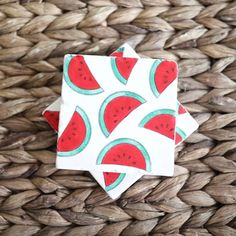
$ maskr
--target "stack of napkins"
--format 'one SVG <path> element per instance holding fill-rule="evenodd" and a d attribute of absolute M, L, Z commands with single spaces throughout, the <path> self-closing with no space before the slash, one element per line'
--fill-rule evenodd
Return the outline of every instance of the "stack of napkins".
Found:
<path fill-rule="evenodd" d="M 64 59 L 62 94 L 61 98 L 57 100 L 42 113 L 49 123 L 58 133 L 56 168 L 61 169 L 86 170 L 90 172 L 98 182 L 112 198 L 116 198 L 128 188 L 143 175 L 153 175 L 172 176 L 174 169 L 174 147 L 188 137 L 199 126 L 196 122 L 181 104 L 177 100 L 177 88 L 178 68 L 176 62 L 159 59 L 141 59 L 129 45 L 125 44 L 109 56 L 73 55 L 66 55 Z"/>

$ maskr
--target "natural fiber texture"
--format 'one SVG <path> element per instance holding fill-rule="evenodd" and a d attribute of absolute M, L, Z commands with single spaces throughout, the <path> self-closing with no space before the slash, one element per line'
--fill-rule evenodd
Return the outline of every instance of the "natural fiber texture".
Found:
<path fill-rule="evenodd" d="M 165 235 L 206 236 L 210 235 L 223 236 L 231 236 L 236 235 L 236 115 L 236 2 L 227 0 L 80 0 L 62 0 L 30 1 L 0 0 L 0 172 L 0 228 L 2 235 L 17 236 L 41 235 L 45 236 L 62 235 L 100 235 L 104 236 L 129 235 Z M 183 144 L 177 148 L 175 176 L 171 178 L 145 176 L 128 190 L 116 201 L 112 201 L 87 172 L 60 170 L 55 169 L 55 148 L 56 136 L 41 115 L 42 110 L 58 97 L 60 92 L 63 55 L 67 53 L 100 54 L 108 54 L 126 41 L 142 56 L 158 58 L 162 57 L 178 61 L 180 70 L 179 87 L 179 99 L 194 116 L 201 125 L 199 131 L 195 133 Z"/>

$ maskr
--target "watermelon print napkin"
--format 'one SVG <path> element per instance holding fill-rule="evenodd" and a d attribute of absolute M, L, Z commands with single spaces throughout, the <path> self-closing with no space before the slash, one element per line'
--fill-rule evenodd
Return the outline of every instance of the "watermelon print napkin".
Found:
<path fill-rule="evenodd" d="M 58 168 L 89 170 L 97 170 L 113 172 L 121 172 L 121 171 L 154 175 L 172 175 L 174 167 L 175 129 L 176 120 L 175 116 L 177 93 L 177 64 L 172 61 L 163 61 L 159 59 L 152 59 L 80 55 L 65 55 L 62 90 L 62 99 L 59 126 L 59 136 L 57 144 L 57 157 L 56 164 Z"/>
<path fill-rule="evenodd" d="M 112 198 L 116 198 L 130 186 L 139 179 L 143 175 L 138 173 L 131 173 L 133 174 L 128 173 L 108 172 L 102 172 L 97 170 L 95 171 L 91 171 L 92 174 L 99 183 L 108 193 Z M 196 130 L 198 126 L 196 122 L 185 109 L 182 105 L 177 102 L 176 111 L 176 118 L 177 116 L 176 123 L 177 123 L 176 130 L 175 139 L 176 145 L 183 140 L 188 136 L 195 130 Z M 60 105 L 61 101 L 59 99 L 56 101 L 45 110 L 43 114 L 48 121 L 51 126 L 57 131 L 58 129 L 58 125 Z M 125 56 L 129 56 L 138 57 L 135 52 L 129 45 L 125 44 L 115 52 L 114 51 L 113 56 L 120 57 Z M 171 114 L 159 114 L 164 118 L 171 116 Z M 127 82 L 123 80 L 124 84 L 127 84 Z M 162 109 L 157 109 L 160 113 Z M 149 121 L 149 126 L 151 123 Z M 152 92 L 155 93 L 155 90 Z"/>

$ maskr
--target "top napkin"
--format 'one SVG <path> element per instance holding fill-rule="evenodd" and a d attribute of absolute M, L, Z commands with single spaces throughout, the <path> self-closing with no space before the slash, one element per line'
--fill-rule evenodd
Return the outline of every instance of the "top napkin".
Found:
<path fill-rule="evenodd" d="M 148 59 L 117 57 L 70 55 L 66 55 L 64 61 L 61 110 L 60 114 L 57 162 L 57 168 L 89 170 L 97 170 L 111 172 L 136 172 L 155 175 L 172 175 L 174 166 L 175 131 L 177 102 L 177 75 L 178 71 L 176 63 L 171 61 Z M 180 129 L 176 132 L 180 140 L 183 134 Z"/>

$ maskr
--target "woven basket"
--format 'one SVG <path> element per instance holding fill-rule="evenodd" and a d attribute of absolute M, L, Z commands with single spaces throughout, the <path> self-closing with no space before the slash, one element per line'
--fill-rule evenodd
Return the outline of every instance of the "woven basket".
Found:
<path fill-rule="evenodd" d="M 0 0 L 0 182 L 0 235 L 18 236 L 41 235 L 45 236 L 63 235 L 76 236 L 95 235 L 108 236 L 129 235 L 210 236 L 236 236 L 236 100 L 236 2 L 226 0 L 80 0 L 17 1 L 13 0 Z M 145 176 L 132 186 L 116 201 L 111 200 L 88 173 L 80 171 L 59 170 L 55 168 L 55 148 L 56 136 L 42 117 L 41 112 L 60 95 L 63 56 L 67 53 L 75 53 L 107 55 L 124 42 L 128 42 L 141 56 L 147 57 L 172 59 L 178 62 L 180 71 L 179 86 L 179 99 L 193 115 L 200 125 L 200 129 L 176 149 L 176 165 L 174 177 L 170 178 L 151 176 Z"/>

